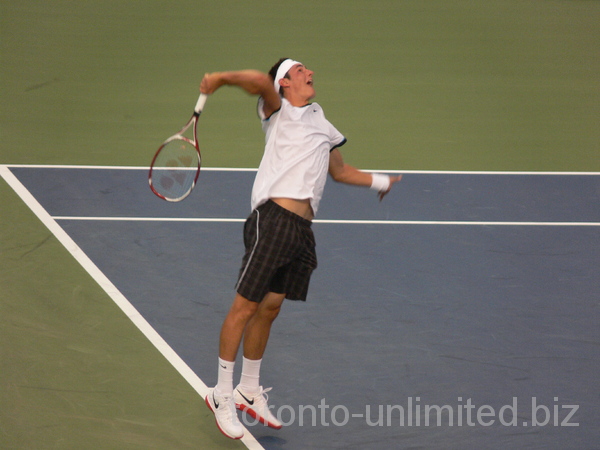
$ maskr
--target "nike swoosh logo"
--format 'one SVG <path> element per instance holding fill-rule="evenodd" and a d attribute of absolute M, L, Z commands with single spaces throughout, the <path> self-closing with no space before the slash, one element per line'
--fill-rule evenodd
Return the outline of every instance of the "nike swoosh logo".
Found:
<path fill-rule="evenodd" d="M 213 402 L 215 406 L 216 410 L 217 409 L 219 408 L 219 404 L 218 401 L 217 403 L 215 398 L 214 395 L 214 391 L 213 393 Z"/>
<path fill-rule="evenodd" d="M 252 406 L 254 403 L 254 399 L 251 400 L 249 399 L 238 389 L 238 393 L 242 396 L 247 403 Z"/>

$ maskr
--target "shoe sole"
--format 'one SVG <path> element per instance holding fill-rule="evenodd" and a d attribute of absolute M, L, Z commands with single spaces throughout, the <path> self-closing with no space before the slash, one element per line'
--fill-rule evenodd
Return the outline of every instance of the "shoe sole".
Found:
<path fill-rule="evenodd" d="M 225 432 L 220 426 L 215 415 L 215 422 L 220 432 L 225 436 L 230 439 L 237 440 L 241 439 L 243 437 L 243 433 L 242 435 L 238 437 L 232 436 Z M 207 406 L 213 414 L 215 414 L 208 395 L 205 398 L 205 402 Z"/>
<path fill-rule="evenodd" d="M 260 416 L 252 409 L 244 404 L 236 403 L 236 408 L 244 412 L 249 415 L 253 418 L 257 420 L 264 425 L 265 425 L 271 428 L 278 430 L 282 428 L 282 425 L 277 425 L 272 423 Z"/>

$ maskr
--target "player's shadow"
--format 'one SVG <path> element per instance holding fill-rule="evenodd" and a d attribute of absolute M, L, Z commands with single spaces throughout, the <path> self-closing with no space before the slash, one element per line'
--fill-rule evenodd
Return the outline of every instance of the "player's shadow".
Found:
<path fill-rule="evenodd" d="M 262 436 L 256 440 L 267 450 L 276 450 L 283 449 L 287 443 L 285 439 L 271 435 L 267 436 Z"/>

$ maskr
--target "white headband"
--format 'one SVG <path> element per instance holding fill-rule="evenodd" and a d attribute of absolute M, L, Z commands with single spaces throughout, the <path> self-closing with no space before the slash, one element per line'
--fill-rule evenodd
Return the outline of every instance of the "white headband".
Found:
<path fill-rule="evenodd" d="M 285 59 L 280 65 L 277 72 L 274 82 L 275 91 L 279 92 L 280 87 L 279 81 L 284 78 L 288 71 L 294 66 L 301 63 L 297 61 L 290 59 Z"/>

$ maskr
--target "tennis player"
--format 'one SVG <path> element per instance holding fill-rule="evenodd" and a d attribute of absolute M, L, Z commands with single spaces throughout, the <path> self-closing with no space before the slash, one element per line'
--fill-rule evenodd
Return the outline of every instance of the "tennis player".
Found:
<path fill-rule="evenodd" d="M 245 253 L 236 288 L 237 293 L 221 328 L 217 384 L 204 400 L 215 415 L 217 424 L 222 433 L 236 440 L 243 436 L 243 428 L 236 414 L 236 406 L 262 423 L 276 429 L 282 426 L 269 409 L 266 393 L 272 388 L 263 389 L 259 381 L 260 368 L 272 325 L 279 313 L 284 299 L 305 301 L 312 271 L 317 267 L 314 236 L 311 227 L 312 220 L 318 210 L 328 172 L 336 182 L 369 187 L 377 192 L 381 200 L 402 177 L 366 173 L 344 163 L 339 147 L 346 143 L 346 139 L 326 118 L 320 105 L 310 102 L 315 95 L 313 72 L 301 63 L 290 59 L 281 59 L 267 74 L 252 70 L 208 73 L 201 81 L 200 92 L 211 94 L 224 85 L 240 87 L 248 93 L 259 96 L 258 111 L 266 137 L 264 154 L 254 182 L 251 199 L 252 212 L 244 226 Z M 243 357 L 240 383 L 233 389 L 234 363 L 243 338 Z"/>

